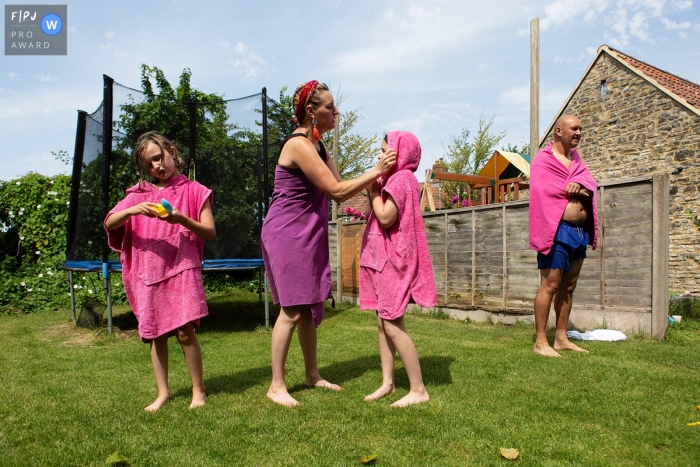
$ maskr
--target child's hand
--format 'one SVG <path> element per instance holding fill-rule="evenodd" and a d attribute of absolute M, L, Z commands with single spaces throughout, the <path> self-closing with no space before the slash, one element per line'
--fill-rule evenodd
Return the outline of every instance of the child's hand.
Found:
<path fill-rule="evenodd" d="M 128 212 L 130 216 L 143 215 L 152 218 L 157 216 L 156 206 L 158 206 L 158 203 L 147 202 L 143 202 L 129 208 Z"/>
<path fill-rule="evenodd" d="M 386 151 L 379 155 L 379 161 L 377 165 L 377 169 L 379 170 L 381 175 L 383 175 L 388 172 L 391 168 L 396 162 L 396 153 L 394 149 L 389 148 Z"/>
<path fill-rule="evenodd" d="M 158 219 L 165 221 L 171 224 L 182 224 L 182 219 L 186 217 L 185 215 L 180 212 L 180 211 L 173 207 L 172 212 L 165 216 L 158 217 Z"/>

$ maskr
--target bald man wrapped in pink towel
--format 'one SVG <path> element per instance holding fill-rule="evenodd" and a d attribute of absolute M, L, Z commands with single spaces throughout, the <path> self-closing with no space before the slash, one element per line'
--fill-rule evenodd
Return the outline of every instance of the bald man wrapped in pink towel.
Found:
<path fill-rule="evenodd" d="M 597 209 L 597 184 L 576 149 L 582 136 L 582 125 L 580 120 L 572 115 L 562 115 L 555 124 L 554 141 L 538 152 L 531 165 L 529 215 L 530 247 L 538 252 L 537 262 L 540 273 L 540 284 L 534 303 L 536 334 L 534 352 L 549 357 L 560 357 L 558 350 L 587 351 L 569 341 L 567 332 L 573 300 L 573 295 L 586 254 L 587 244 L 596 249 L 598 232 Z M 547 340 L 546 326 L 553 300 L 556 326 L 554 345 L 550 346 Z"/>

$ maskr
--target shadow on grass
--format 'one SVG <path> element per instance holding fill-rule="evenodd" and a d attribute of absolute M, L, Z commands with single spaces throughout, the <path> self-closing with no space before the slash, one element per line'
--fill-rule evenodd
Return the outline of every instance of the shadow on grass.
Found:
<path fill-rule="evenodd" d="M 248 332 L 265 325 L 265 309 L 264 301 L 259 302 L 257 298 L 233 296 L 225 296 L 208 299 L 209 316 L 202 320 L 199 332 L 203 333 L 217 331 L 240 332 Z M 280 312 L 280 305 L 273 305 L 270 301 L 270 326 L 273 326 Z M 331 320 L 343 310 L 333 309 L 327 306 L 325 320 Z"/>
<path fill-rule="evenodd" d="M 341 386 L 351 380 L 359 378 L 368 371 L 375 370 L 381 371 L 381 364 L 379 355 L 371 355 L 333 364 L 318 369 L 320 374 L 329 381 Z M 420 359 L 422 375 L 425 383 L 432 385 L 447 385 L 452 384 L 450 369 L 451 364 L 456 360 L 452 357 L 434 356 L 428 356 Z M 396 387 L 408 388 L 409 384 L 404 369 L 399 369 L 395 374 L 395 383 Z M 309 389 L 304 384 L 299 384 L 289 388 L 289 393 Z M 401 363 L 398 357 L 396 362 Z"/>
<path fill-rule="evenodd" d="M 245 295 L 227 295 L 211 297 L 208 301 L 209 316 L 202 319 L 198 333 L 217 332 L 249 332 L 265 325 L 265 312 L 264 301 L 259 301 L 257 294 L 249 294 Z M 138 330 L 138 322 L 132 310 L 123 313 L 113 314 L 113 325 L 123 331 Z M 332 319 L 345 310 L 351 307 L 344 304 L 334 309 L 327 305 L 325 321 Z M 273 326 L 280 312 L 280 306 L 270 303 L 270 326 Z"/>

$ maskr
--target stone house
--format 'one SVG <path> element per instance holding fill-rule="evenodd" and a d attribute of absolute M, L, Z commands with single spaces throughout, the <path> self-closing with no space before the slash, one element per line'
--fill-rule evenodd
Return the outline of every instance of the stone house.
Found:
<path fill-rule="evenodd" d="M 583 136 L 578 149 L 595 178 L 602 181 L 664 173 L 670 174 L 670 223 L 669 290 L 700 293 L 700 234 L 689 213 L 700 213 L 700 162 L 700 86 L 603 45 L 545 132 L 540 147 L 553 139 L 554 124 L 559 115 L 570 114 L 579 116 L 583 127 Z"/>

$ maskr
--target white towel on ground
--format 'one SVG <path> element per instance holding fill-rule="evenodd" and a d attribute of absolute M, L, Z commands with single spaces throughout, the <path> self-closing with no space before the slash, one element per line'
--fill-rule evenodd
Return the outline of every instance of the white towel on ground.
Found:
<path fill-rule="evenodd" d="M 584 340 L 612 341 L 626 340 L 626 335 L 620 331 L 605 329 L 597 329 L 592 331 L 587 331 L 583 333 L 576 331 L 567 331 L 567 336 L 570 338 Z"/>

